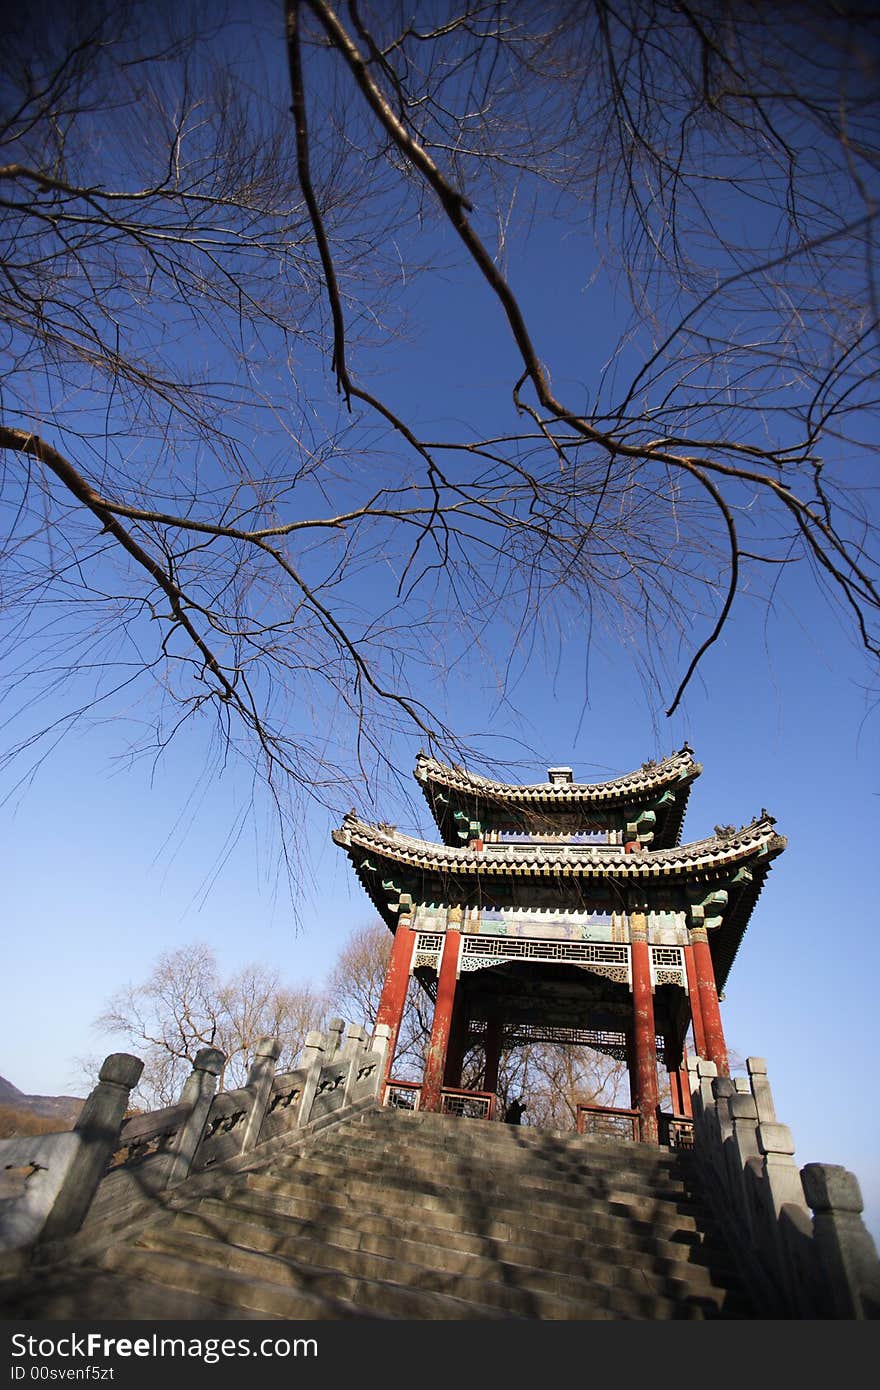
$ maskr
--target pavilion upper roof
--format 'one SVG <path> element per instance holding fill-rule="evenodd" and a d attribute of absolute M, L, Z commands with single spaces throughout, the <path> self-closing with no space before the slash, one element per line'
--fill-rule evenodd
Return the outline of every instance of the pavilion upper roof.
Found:
<path fill-rule="evenodd" d="M 509 808 L 514 811 L 538 813 L 550 820 L 555 814 L 576 812 L 588 819 L 591 812 L 600 815 L 656 803 L 668 792 L 659 821 L 657 844 L 673 845 L 679 840 L 690 786 L 703 769 L 687 744 L 662 761 L 648 760 L 638 769 L 618 777 L 595 783 L 574 782 L 570 769 L 549 769 L 548 782 L 533 784 L 507 784 L 445 764 L 420 752 L 417 757 L 414 775 L 421 786 L 442 836 L 449 845 L 456 845 L 456 831 L 449 809 L 469 810 L 477 820 L 481 809 Z"/>

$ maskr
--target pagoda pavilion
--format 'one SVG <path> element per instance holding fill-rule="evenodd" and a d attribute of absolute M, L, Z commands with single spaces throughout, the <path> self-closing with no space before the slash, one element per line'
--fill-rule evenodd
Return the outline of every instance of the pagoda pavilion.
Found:
<path fill-rule="evenodd" d="M 551 767 L 545 784 L 508 786 L 419 754 L 415 770 L 443 843 L 409 837 L 387 824 L 368 824 L 351 811 L 334 835 L 394 938 L 377 1020 L 389 1028 L 385 1101 L 466 1114 L 492 1114 L 502 1049 L 535 1041 L 587 1045 L 628 1062 L 631 1108 L 581 1106 L 580 1124 L 615 1120 L 644 1142 L 672 1142 L 687 1130 L 691 1100 L 682 1074 L 688 1032 L 698 1055 L 714 1062 L 721 1076 L 730 1074 L 718 1001 L 772 861 L 786 846 L 767 812 L 741 828 L 717 826 L 712 837 L 681 845 L 681 831 L 691 786 L 702 770 L 687 745 L 670 757 L 609 781 L 577 784 L 569 767 Z M 432 1031 L 422 1083 L 393 1081 L 394 1048 L 412 975 L 434 1000 Z M 481 1092 L 461 1090 L 463 1055 L 478 1044 L 485 1058 Z M 672 1114 L 660 1114 L 658 1060 L 669 1072 Z"/>

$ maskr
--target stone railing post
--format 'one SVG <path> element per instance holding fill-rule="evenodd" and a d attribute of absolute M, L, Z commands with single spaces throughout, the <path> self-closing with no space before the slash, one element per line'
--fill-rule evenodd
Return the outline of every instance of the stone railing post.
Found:
<path fill-rule="evenodd" d="M 379 1057 L 379 1064 L 377 1068 L 377 1086 L 376 1095 L 381 1104 L 383 1097 L 383 1083 L 386 1073 L 386 1068 L 389 1050 L 391 1045 L 392 1030 L 390 1025 L 380 1024 L 375 1027 L 370 1050 Z"/>
<path fill-rule="evenodd" d="M 324 1062 L 329 1063 L 337 1059 L 342 1047 L 342 1041 L 346 1028 L 345 1020 L 339 1018 L 332 1018 L 328 1021 L 326 1038 Z"/>
<path fill-rule="evenodd" d="M 753 1097 L 738 1093 L 730 1097 L 729 1108 L 732 1130 L 732 1141 L 737 1158 L 740 1173 L 745 1169 L 747 1160 L 760 1158 L 761 1152 L 758 1142 L 757 1131 L 758 1118 L 756 1105 Z"/>
<path fill-rule="evenodd" d="M 753 1174 L 761 1163 L 761 1152 L 758 1141 L 756 1105 L 753 1096 L 737 1093 L 729 1098 L 729 1107 L 732 1130 L 729 1148 L 731 1177 L 734 1185 L 733 1197 L 737 1203 L 744 1226 L 744 1234 L 750 1243 L 755 1244 L 758 1238 L 755 1224 Z"/>
<path fill-rule="evenodd" d="M 768 1077 L 766 1060 L 760 1058 L 749 1057 L 746 1061 L 750 1088 L 757 1108 L 757 1116 L 759 1123 L 771 1123 L 776 1122 L 777 1118 L 771 1089 Z"/>
<path fill-rule="evenodd" d="M 54 1240 L 77 1231 L 84 1220 L 118 1142 L 120 1131 L 129 1103 L 131 1091 L 141 1078 L 143 1062 L 129 1054 L 110 1054 L 100 1068 L 98 1084 L 86 1099 L 73 1130 L 77 1143 L 75 1154 L 40 1234 L 41 1241 Z"/>
<path fill-rule="evenodd" d="M 359 1063 L 365 1049 L 367 1040 L 366 1030 L 359 1025 L 349 1024 L 346 1030 L 340 1058 L 347 1059 L 349 1064 L 345 1084 L 342 1104 L 344 1109 L 350 1102 L 350 1098 L 357 1080 Z"/>
<path fill-rule="evenodd" d="M 796 1316 L 801 1297 L 797 1272 L 791 1261 L 790 1250 L 792 1243 L 787 1234 L 790 1227 L 792 1237 L 809 1225 L 809 1213 L 805 1202 L 800 1174 L 794 1160 L 795 1144 L 789 1127 L 776 1121 L 759 1124 L 757 1130 L 758 1142 L 763 1158 L 761 1191 L 763 1199 L 767 1228 L 762 1244 L 764 1256 L 770 1268 L 775 1269 L 780 1288 L 792 1313 Z"/>
<path fill-rule="evenodd" d="M 296 1127 L 300 1128 L 308 1124 L 320 1077 L 321 1070 L 326 1060 L 325 1047 L 328 1040 L 333 1045 L 333 1034 L 326 1035 L 319 1030 L 312 1030 L 307 1034 L 306 1043 L 302 1054 L 301 1069 L 307 1071 L 296 1119 Z"/>
<path fill-rule="evenodd" d="M 742 1176 L 733 1142 L 733 1124 L 731 1116 L 731 1105 L 736 1096 L 735 1082 L 729 1077 L 715 1077 L 711 1082 L 714 1105 L 714 1118 L 712 1122 L 712 1144 L 715 1170 L 736 1214 L 741 1217 L 740 1199 L 742 1195 Z"/>
<path fill-rule="evenodd" d="M 726 1141 L 732 1137 L 733 1127 L 730 1112 L 730 1102 L 736 1093 L 735 1083 L 730 1077 L 717 1077 L 711 1081 L 712 1094 L 715 1104 L 715 1109 L 718 1137 L 719 1142 L 724 1145 Z"/>
<path fill-rule="evenodd" d="M 162 1168 L 163 1186 L 175 1185 L 187 1177 L 203 1135 L 220 1074 L 226 1062 L 226 1055 L 220 1050 L 208 1047 L 199 1050 L 194 1060 L 192 1072 L 182 1088 L 179 1104 L 189 1106 L 189 1114 L 176 1136 Z"/>
<path fill-rule="evenodd" d="M 367 1042 L 367 1034 L 365 1029 L 359 1025 L 349 1024 L 346 1029 L 341 1052 L 342 1057 L 355 1057 L 365 1050 Z"/>
<path fill-rule="evenodd" d="M 768 1199 L 777 1220 L 784 1204 L 790 1204 L 798 1207 L 807 1212 L 801 1179 L 793 1157 L 795 1150 L 794 1141 L 789 1127 L 774 1121 L 758 1125 L 757 1133 L 760 1150 L 763 1155 L 763 1172 L 767 1187 Z"/>
<path fill-rule="evenodd" d="M 250 1107 L 244 1129 L 240 1152 L 247 1152 L 256 1145 L 270 1099 L 275 1074 L 276 1064 L 282 1049 L 281 1042 L 268 1036 L 257 1041 L 254 1059 L 249 1070 L 246 1087 L 251 1097 Z"/>
<path fill-rule="evenodd" d="M 858 1181 L 852 1173 L 839 1165 L 806 1164 L 801 1173 L 806 1201 L 813 1211 L 813 1233 L 818 1261 L 831 1306 L 830 1316 L 841 1319 L 880 1319 L 880 1262 L 874 1242 L 861 1217 L 863 1203 Z"/>
<path fill-rule="evenodd" d="M 712 1087 L 713 1080 L 717 1078 L 717 1069 L 716 1064 L 702 1058 L 696 1058 L 696 1070 L 698 1082 L 697 1087 L 698 1099 L 701 1112 L 706 1118 L 714 1115 L 715 1103 Z"/>

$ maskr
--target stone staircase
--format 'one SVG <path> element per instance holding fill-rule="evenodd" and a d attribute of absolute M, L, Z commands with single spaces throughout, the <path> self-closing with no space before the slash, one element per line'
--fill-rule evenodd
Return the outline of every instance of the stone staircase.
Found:
<path fill-rule="evenodd" d="M 252 1152 L 246 1163 L 226 1164 L 130 1211 L 124 1223 L 97 1210 L 77 1237 L 29 1285 L 19 1281 L 0 1309 L 10 1318 L 409 1319 L 646 1319 L 756 1317 L 697 1189 L 690 1154 L 458 1118 L 380 1109 L 373 1104 L 310 1137 L 273 1142 L 271 1153 Z"/>

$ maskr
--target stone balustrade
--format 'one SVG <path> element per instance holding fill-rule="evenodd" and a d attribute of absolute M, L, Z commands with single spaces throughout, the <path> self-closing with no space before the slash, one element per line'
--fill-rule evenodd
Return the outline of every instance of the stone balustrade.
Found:
<path fill-rule="evenodd" d="M 717 1077 L 715 1064 L 694 1056 L 687 1059 L 694 1115 L 694 1154 L 709 1198 L 755 1302 L 766 1317 L 811 1319 L 880 1318 L 880 1266 L 875 1245 L 861 1218 L 862 1200 L 856 1177 L 840 1166 L 812 1163 L 798 1170 L 791 1130 L 778 1121 L 764 1059 L 748 1058 L 746 1078 Z"/>
<path fill-rule="evenodd" d="M 258 1043 L 245 1086 L 217 1093 L 217 1080 L 227 1059 L 217 1048 L 200 1049 L 176 1105 L 124 1119 L 131 1093 L 144 1067 L 138 1059 L 121 1053 L 109 1056 L 72 1132 L 0 1140 L 0 1252 L 26 1251 L 77 1232 L 88 1213 L 110 1216 L 123 1211 L 136 1196 L 159 1193 L 198 1173 L 286 1133 L 378 1096 L 390 1031 L 380 1026 L 371 1040 L 365 1030 L 332 1018 L 326 1031 L 309 1033 L 299 1069 L 275 1073 L 281 1044 L 268 1037 Z"/>
<path fill-rule="evenodd" d="M 128 1054 L 112 1054 L 104 1060 L 96 1086 L 86 1100 L 73 1130 L 61 1133 L 16 1137 L 0 1141 L 0 1251 L 21 1250 L 40 1240 L 56 1239 L 79 1228 L 118 1145 L 123 1118 L 129 1106 L 130 1093 L 142 1075 L 143 1062 Z"/>

